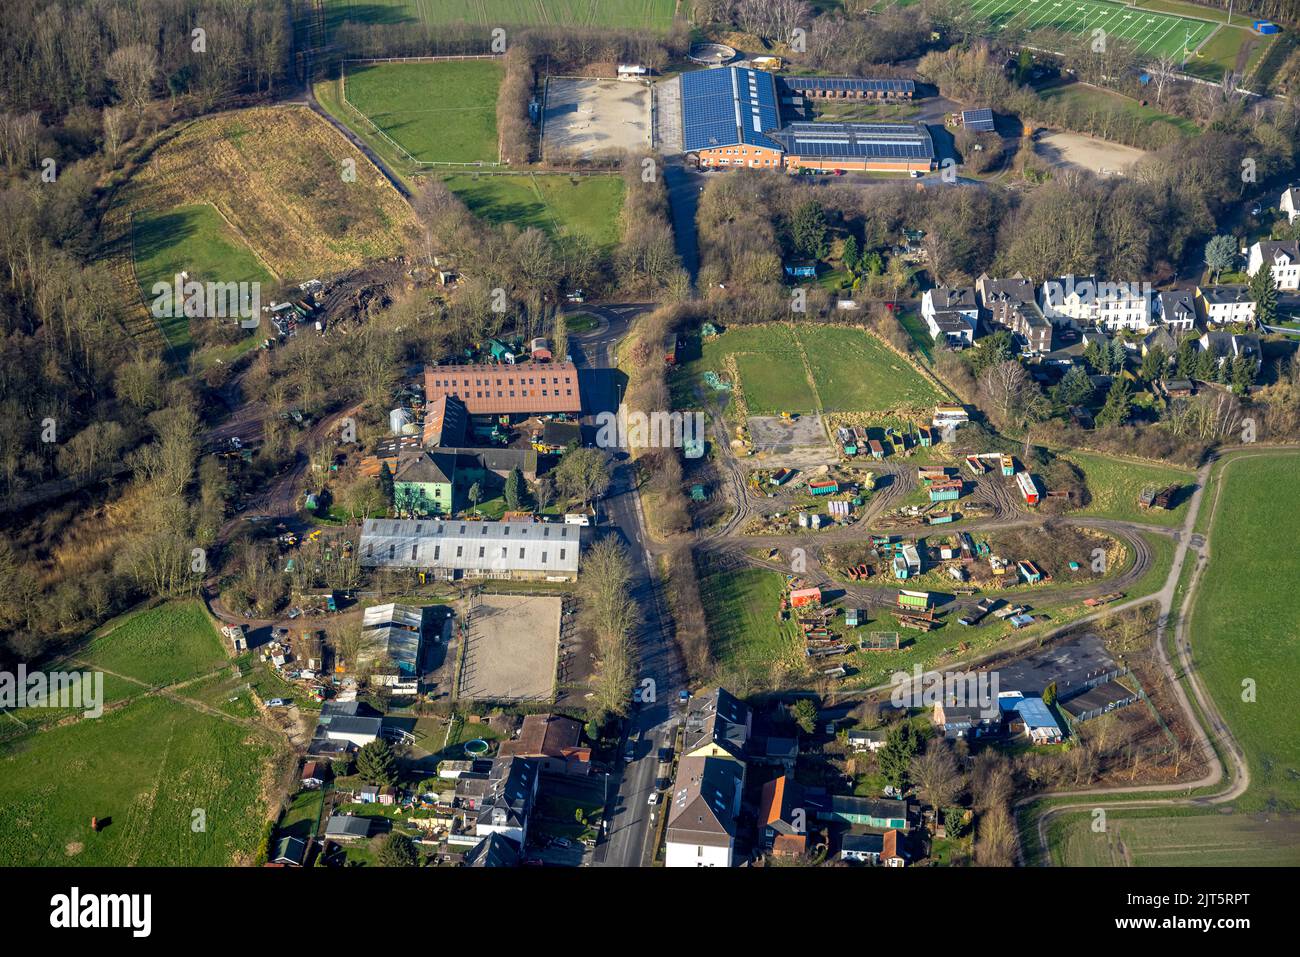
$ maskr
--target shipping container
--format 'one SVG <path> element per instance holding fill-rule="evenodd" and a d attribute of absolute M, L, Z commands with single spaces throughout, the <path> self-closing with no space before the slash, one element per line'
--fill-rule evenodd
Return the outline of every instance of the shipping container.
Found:
<path fill-rule="evenodd" d="M 900 608 L 917 609 L 924 610 L 929 608 L 930 600 L 930 593 L 919 591 L 899 590 L 897 597 L 897 603 Z"/>
<path fill-rule="evenodd" d="M 1016 475 L 1016 482 L 1027 505 L 1036 506 L 1039 502 L 1039 493 L 1037 488 L 1033 479 L 1027 471 L 1022 471 Z"/>

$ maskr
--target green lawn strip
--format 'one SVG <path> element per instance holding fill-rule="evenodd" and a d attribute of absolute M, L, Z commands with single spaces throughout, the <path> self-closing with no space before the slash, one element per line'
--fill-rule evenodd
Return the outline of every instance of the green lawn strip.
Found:
<path fill-rule="evenodd" d="M 554 235 L 581 235 L 602 250 L 607 251 L 618 242 L 618 221 L 621 208 L 623 184 L 617 176 L 595 176 L 573 177 L 563 174 L 544 174 L 521 176 L 502 174 L 455 173 L 444 176 L 445 181 L 475 215 L 494 225 L 513 223 L 521 228 L 533 227 Z"/>
<path fill-rule="evenodd" d="M 1087 810 L 1056 816 L 1047 827 L 1053 865 L 1065 866 L 1290 866 L 1300 862 L 1300 818 L 1290 815 L 1262 817 L 1246 814 L 1225 815 L 1215 808 L 1170 806 L 1157 808 L 1108 808 L 1102 830 L 1094 830 L 1095 816 Z"/>

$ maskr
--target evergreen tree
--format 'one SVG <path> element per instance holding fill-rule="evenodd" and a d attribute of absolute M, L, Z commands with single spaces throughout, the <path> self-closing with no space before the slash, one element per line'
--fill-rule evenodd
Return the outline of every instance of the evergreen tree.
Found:
<path fill-rule="evenodd" d="M 415 867 L 418 863 L 418 856 L 414 844 L 408 836 L 399 832 L 390 832 L 382 841 L 378 855 L 378 860 L 381 865 L 387 867 Z"/>
<path fill-rule="evenodd" d="M 1232 235 L 1216 235 L 1207 242 L 1205 253 L 1205 263 L 1214 275 L 1214 281 L 1218 282 L 1220 276 L 1223 271 L 1231 269 L 1234 265 L 1238 256 L 1237 241 Z"/>
<path fill-rule="evenodd" d="M 523 480 L 522 473 L 517 467 L 509 472 L 505 482 L 503 495 L 507 509 L 514 511 L 519 510 L 522 501 L 523 487 Z"/>
<path fill-rule="evenodd" d="M 1189 334 L 1180 341 L 1178 348 L 1176 368 L 1179 376 L 1189 379 L 1195 377 L 1198 370 L 1198 348 L 1196 338 Z"/>
<path fill-rule="evenodd" d="M 1057 393 L 1058 401 L 1067 406 L 1086 404 L 1092 397 L 1094 390 L 1092 383 L 1086 371 L 1080 366 L 1072 366 L 1064 375 L 1057 387 Z"/>
<path fill-rule="evenodd" d="M 820 259 L 825 257 L 827 252 L 826 243 L 827 226 L 825 214 L 820 204 L 815 201 L 809 201 L 800 207 L 796 213 L 792 225 L 792 232 L 795 248 L 798 253 L 810 259 Z"/>
<path fill-rule="evenodd" d="M 394 502 L 394 482 L 393 475 L 387 462 L 383 462 L 381 466 L 379 477 L 380 488 L 388 505 L 392 506 Z"/>
<path fill-rule="evenodd" d="M 1246 395 L 1253 383 L 1255 372 L 1255 366 L 1252 360 L 1244 356 L 1238 356 L 1233 359 L 1230 377 L 1233 391 L 1239 395 Z"/>
<path fill-rule="evenodd" d="M 1097 423 L 1103 425 L 1122 425 L 1127 421 L 1131 413 L 1131 393 L 1127 380 L 1116 378 L 1113 382 L 1109 390 L 1104 404 L 1096 418 Z"/>
<path fill-rule="evenodd" d="M 910 722 L 903 722 L 891 730 L 884 746 L 880 751 L 878 763 L 881 772 L 887 782 L 899 791 L 905 789 L 909 780 L 909 767 L 912 757 L 918 752 L 920 743 L 914 728 Z"/>
<path fill-rule="evenodd" d="M 1256 320 L 1262 324 L 1270 324 L 1275 321 L 1277 309 L 1277 288 L 1270 263 L 1263 263 L 1249 281 L 1249 291 L 1252 299 L 1256 305 Z"/>
<path fill-rule="evenodd" d="M 1145 381 L 1152 382 L 1162 377 L 1168 365 L 1168 358 L 1163 348 L 1159 346 L 1153 346 L 1142 359 L 1141 374 Z"/>
<path fill-rule="evenodd" d="M 852 271 L 857 271 L 859 267 L 859 249 L 856 237 L 849 235 L 843 245 L 841 259 L 844 267 Z"/>
<path fill-rule="evenodd" d="M 397 757 L 389 743 L 381 738 L 363 746 L 357 753 L 357 772 L 366 783 L 378 786 L 395 784 L 398 779 Z"/>
<path fill-rule="evenodd" d="M 1122 340 L 1116 338 L 1111 340 L 1109 349 L 1110 353 L 1110 372 L 1118 374 L 1124 370 L 1127 362 L 1127 350 Z"/>
<path fill-rule="evenodd" d="M 816 703 L 812 699 L 806 698 L 800 698 L 792 708 L 792 715 L 797 726 L 806 734 L 810 735 L 815 732 L 818 711 Z"/>

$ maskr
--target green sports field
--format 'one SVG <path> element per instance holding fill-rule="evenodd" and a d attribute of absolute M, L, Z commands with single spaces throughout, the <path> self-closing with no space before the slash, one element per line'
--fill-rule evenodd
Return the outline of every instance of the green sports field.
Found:
<path fill-rule="evenodd" d="M 996 34 L 1010 31 L 1026 35 L 1045 29 L 1085 37 L 1094 37 L 1097 30 L 1103 30 L 1107 39 L 1116 39 L 1133 46 L 1139 55 L 1153 57 L 1169 54 L 1182 56 L 1185 45 L 1189 55 L 1216 29 L 1216 24 L 1180 16 L 1139 9 L 1099 0 L 975 0 L 970 6 L 970 19 L 987 23 L 990 33 Z"/>
<path fill-rule="evenodd" d="M 505 70 L 499 60 L 466 60 L 411 63 L 347 64 L 344 89 L 347 103 L 367 118 L 419 163 L 456 163 L 497 162 L 499 154 L 496 115 L 497 93 Z"/>
<path fill-rule="evenodd" d="M 564 26 L 628 28 L 666 30 L 672 25 L 676 0 L 325 0 L 330 20 L 352 19 L 363 22 L 433 26 L 457 23 L 475 24 L 489 28 L 499 26 Z"/>

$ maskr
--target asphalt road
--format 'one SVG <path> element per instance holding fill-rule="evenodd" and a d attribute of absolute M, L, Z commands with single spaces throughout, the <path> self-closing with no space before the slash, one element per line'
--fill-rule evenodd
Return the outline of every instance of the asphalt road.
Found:
<path fill-rule="evenodd" d="M 653 682 L 654 700 L 633 707 L 619 760 L 610 775 L 608 803 L 601 836 L 590 858 L 597 866 L 640 867 L 651 856 L 650 837 L 666 805 L 650 806 L 647 801 L 654 790 L 658 748 L 673 743 L 677 696 L 684 686 L 684 669 L 672 636 L 672 625 L 664 597 L 660 594 L 653 574 L 654 548 L 645 531 L 634 466 L 617 454 L 611 488 L 600 505 L 600 534 L 617 534 L 628 545 L 633 561 L 631 589 L 643 620 L 634 638 L 638 664 L 637 677 L 638 688 L 648 679 Z M 570 351 L 580 369 L 596 367 L 614 368 L 617 348 L 634 318 L 651 307 L 638 304 L 587 307 L 588 311 L 602 319 L 604 326 L 576 339 Z M 593 380 L 594 391 L 583 390 L 591 404 L 588 412 L 613 410 L 621 397 L 621 384 L 614 375 Z M 629 742 L 633 747 L 633 761 L 626 762 L 621 759 Z"/>

